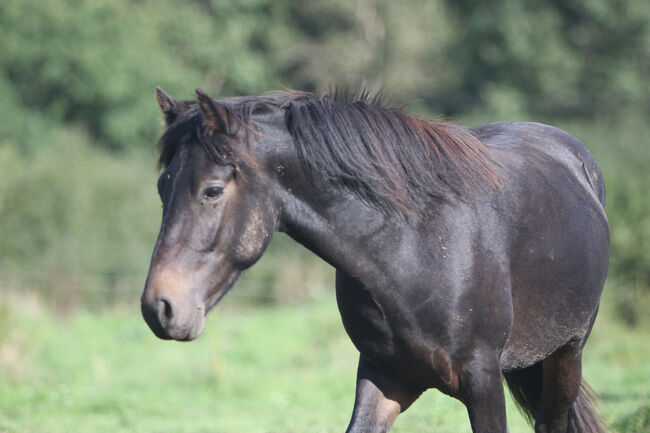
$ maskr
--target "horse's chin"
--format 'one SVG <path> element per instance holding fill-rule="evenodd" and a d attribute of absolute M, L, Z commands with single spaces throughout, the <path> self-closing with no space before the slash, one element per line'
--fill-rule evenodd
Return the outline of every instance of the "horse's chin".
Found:
<path fill-rule="evenodd" d="M 187 333 L 182 336 L 179 333 L 178 338 L 176 336 L 172 337 L 176 340 L 181 341 L 191 341 L 197 339 L 202 333 L 204 329 L 205 325 L 205 316 L 202 311 L 197 314 L 194 322 Z"/>
<path fill-rule="evenodd" d="M 172 335 L 170 335 L 172 339 L 180 341 L 192 341 L 199 337 L 203 332 L 205 325 L 205 317 L 219 302 L 235 284 L 242 272 L 234 272 L 227 280 L 223 287 L 217 291 L 206 300 L 204 308 L 199 308 L 197 311 L 192 325 L 187 332 L 180 330 Z"/>
<path fill-rule="evenodd" d="M 207 298 L 205 302 L 205 314 L 207 315 L 220 301 L 229 291 L 234 285 L 238 280 L 242 273 L 241 271 L 236 271 L 231 274 L 227 279 L 223 285 Z"/>
<path fill-rule="evenodd" d="M 169 326 L 165 328 L 161 328 L 157 327 L 152 329 L 158 337 L 165 340 L 188 341 L 194 340 L 202 334 L 205 324 L 205 314 L 203 308 L 198 308 L 191 322 L 183 326 Z"/>

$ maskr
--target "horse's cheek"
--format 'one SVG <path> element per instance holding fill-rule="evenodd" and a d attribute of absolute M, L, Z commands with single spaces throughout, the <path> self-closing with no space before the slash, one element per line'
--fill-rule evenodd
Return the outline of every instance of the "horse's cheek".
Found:
<path fill-rule="evenodd" d="M 270 242 L 273 233 L 271 229 L 266 217 L 259 209 L 254 209 L 240 224 L 241 231 L 235 249 L 235 259 L 239 266 L 246 268 L 252 266 L 261 256 Z"/>

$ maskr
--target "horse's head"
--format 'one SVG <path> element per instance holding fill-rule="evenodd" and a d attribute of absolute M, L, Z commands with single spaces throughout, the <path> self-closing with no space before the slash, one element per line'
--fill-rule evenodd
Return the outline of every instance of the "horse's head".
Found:
<path fill-rule="evenodd" d="M 278 207 L 275 199 L 274 184 L 264 168 L 264 162 L 252 153 L 247 144 L 250 127 L 234 116 L 224 103 L 214 100 L 197 89 L 197 103 L 176 101 L 158 88 L 157 98 L 163 112 L 167 129 L 161 140 L 161 164 L 165 169 L 158 180 L 158 189 L 163 205 L 161 229 L 153 252 L 149 273 L 141 301 L 142 313 L 147 323 L 157 336 L 164 339 L 191 340 L 199 336 L 203 329 L 206 314 L 233 285 L 243 270 L 249 267 L 259 259 L 268 245 L 278 223 Z"/>

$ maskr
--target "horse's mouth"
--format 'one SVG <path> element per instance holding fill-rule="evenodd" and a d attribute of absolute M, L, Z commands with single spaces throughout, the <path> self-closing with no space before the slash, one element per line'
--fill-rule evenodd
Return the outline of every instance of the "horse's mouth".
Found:
<path fill-rule="evenodd" d="M 179 341 L 190 341 L 194 340 L 199 337 L 202 333 L 204 329 L 205 323 L 205 313 L 201 311 L 196 315 L 193 323 L 189 330 L 185 336 L 181 338 L 173 338 Z"/>
<path fill-rule="evenodd" d="M 203 332 L 205 325 L 205 318 L 207 315 L 235 284 L 242 272 L 236 272 L 229 277 L 223 288 L 208 298 L 205 303 L 205 307 L 199 307 L 194 319 L 193 323 L 188 332 L 183 336 L 170 336 L 174 339 L 180 341 L 192 341 L 199 337 Z"/>
<path fill-rule="evenodd" d="M 217 291 L 206 299 L 205 304 L 206 306 L 204 311 L 204 315 L 207 315 L 218 303 L 229 291 L 235 284 L 238 280 L 242 273 L 241 271 L 236 271 L 231 274 L 227 279 L 220 290 Z"/>

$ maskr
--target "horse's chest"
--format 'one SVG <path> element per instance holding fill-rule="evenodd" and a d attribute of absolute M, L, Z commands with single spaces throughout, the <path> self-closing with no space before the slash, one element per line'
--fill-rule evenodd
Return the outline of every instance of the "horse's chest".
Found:
<path fill-rule="evenodd" d="M 343 282 L 343 277 L 338 277 L 336 293 L 338 306 L 346 331 L 357 348 L 363 355 L 371 359 L 387 361 L 395 355 L 395 335 L 387 317 L 384 307 L 373 297 L 372 293 L 354 281 L 347 279 Z"/>
<path fill-rule="evenodd" d="M 457 384 L 453 375 L 451 361 L 445 350 L 435 342 L 435 338 L 424 338 L 420 328 L 407 325 L 398 318 L 399 314 L 394 309 L 394 303 L 389 305 L 374 297 L 370 291 L 355 283 L 343 284 L 337 280 L 337 300 L 345 329 L 362 356 L 384 370 L 408 379 L 427 387 L 434 387 L 451 392 Z"/>

